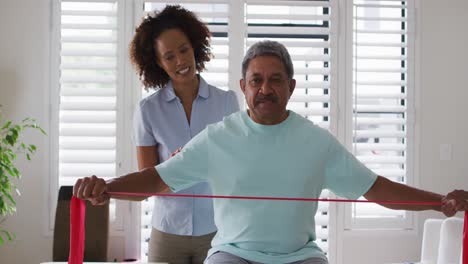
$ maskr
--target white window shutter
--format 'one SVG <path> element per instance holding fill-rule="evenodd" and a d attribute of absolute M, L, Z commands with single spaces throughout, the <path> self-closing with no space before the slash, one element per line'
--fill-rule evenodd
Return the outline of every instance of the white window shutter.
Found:
<path fill-rule="evenodd" d="M 409 112 L 407 95 L 410 88 L 408 84 L 408 43 L 409 31 L 408 17 L 411 13 L 407 1 L 353 0 L 353 121 L 353 151 L 357 158 L 377 174 L 383 176 L 400 183 L 407 183 L 408 177 L 407 163 L 408 155 L 407 145 L 409 133 L 408 116 L 413 114 Z M 376 218 L 387 222 L 394 227 L 408 220 L 408 214 L 404 211 L 390 210 L 375 204 L 353 204 L 351 212 L 353 222 L 361 223 L 372 218 L 374 226 Z M 364 223 L 367 228 L 371 227 L 368 223 Z"/>
<path fill-rule="evenodd" d="M 142 17 L 155 10 L 162 10 L 168 4 L 177 4 L 195 13 L 203 22 L 207 23 L 209 29 L 212 34 L 211 45 L 213 57 L 210 62 L 205 64 L 206 68 L 201 74 L 209 84 L 213 85 L 221 89 L 228 90 L 229 77 L 229 45 L 228 30 L 229 6 L 228 1 L 220 0 L 187 0 L 185 1 L 144 1 L 138 8 L 142 8 L 141 13 Z M 154 202 L 151 197 L 142 202 L 141 211 L 141 234 L 140 238 L 141 256 L 141 261 L 147 261 L 148 247 L 148 242 L 150 237 L 152 226 L 151 222 Z M 147 96 L 151 93 L 143 93 L 143 97 Z M 137 18 L 136 21 L 142 21 Z"/>
<path fill-rule="evenodd" d="M 287 107 L 287 108 L 300 114 L 327 130 L 330 126 L 330 82 L 332 78 L 332 67 L 331 58 L 332 48 L 335 37 L 331 32 L 331 19 L 332 5 L 330 1 L 282 1 L 260 0 L 245 0 L 245 20 L 247 24 L 247 38 L 245 50 L 258 41 L 265 39 L 278 41 L 286 46 L 292 58 L 294 67 L 294 77 L 298 83 Z M 316 226 L 317 244 L 329 255 L 329 203 L 319 203 L 318 211 L 315 218 Z M 323 191 L 321 197 L 327 199 L 330 195 L 329 191 Z"/>
<path fill-rule="evenodd" d="M 116 124 L 118 107 L 117 102 L 117 62 L 118 48 L 117 11 L 118 5 L 117 1 L 94 1 L 90 2 L 70 1 L 63 0 L 58 3 L 59 16 L 59 28 L 58 32 L 59 50 L 59 72 L 58 85 L 59 89 L 58 124 L 58 178 L 59 186 L 66 185 L 73 185 L 77 179 L 93 174 L 106 178 L 114 177 L 116 173 Z M 115 203 L 111 203 L 111 219 L 115 220 Z"/>
<path fill-rule="evenodd" d="M 116 137 L 116 94 L 117 46 L 116 37 L 117 31 L 116 24 L 117 6 L 116 2 L 75 2 L 61 1 L 61 31 L 60 64 L 60 98 L 59 129 L 59 179 L 60 185 L 72 185 L 78 177 L 89 176 L 90 171 L 104 177 L 115 177 Z"/>

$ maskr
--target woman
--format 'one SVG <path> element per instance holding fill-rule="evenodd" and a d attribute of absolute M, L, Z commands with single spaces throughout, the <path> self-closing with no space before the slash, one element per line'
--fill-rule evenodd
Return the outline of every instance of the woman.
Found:
<path fill-rule="evenodd" d="M 210 33 L 206 25 L 199 20 L 193 13 L 179 6 L 166 6 L 163 10 L 145 18 L 136 30 L 136 33 L 130 45 L 130 57 L 145 88 L 161 88 L 152 95 L 140 101 L 134 116 L 135 137 L 139 169 L 152 167 L 169 158 L 173 152 L 184 145 L 209 124 L 221 121 L 223 117 L 239 110 L 235 92 L 221 90 L 208 84 L 197 72 L 201 72 L 211 57 L 210 46 Z M 153 227 L 149 247 L 149 261 L 156 262 L 183 263 L 202 263 L 205 258 L 216 229 L 213 218 L 212 201 L 208 199 L 170 198 L 157 197 L 155 201 L 152 223 Z M 208 184 L 203 183 L 182 191 L 187 194 L 211 194 Z"/>

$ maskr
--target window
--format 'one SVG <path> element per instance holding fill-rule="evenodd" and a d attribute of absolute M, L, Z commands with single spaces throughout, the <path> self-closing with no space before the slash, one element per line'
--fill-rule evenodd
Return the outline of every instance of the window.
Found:
<path fill-rule="evenodd" d="M 408 183 L 408 175 L 410 171 L 408 165 L 408 145 L 412 143 L 407 141 L 411 134 L 411 128 L 408 124 L 408 117 L 412 115 L 408 102 L 409 87 L 408 82 L 410 67 L 407 54 L 411 51 L 409 45 L 411 38 L 408 21 L 409 7 L 407 1 L 385 1 L 353 0 L 353 58 L 352 125 L 353 151 L 360 161 L 364 163 L 377 174 L 401 183 Z M 390 210 L 376 204 L 359 204 L 351 205 L 351 226 L 370 228 L 379 222 L 378 227 L 398 228 L 407 227 L 411 220 L 409 212 Z"/>
<path fill-rule="evenodd" d="M 57 22 L 54 26 L 54 39 L 57 46 L 53 53 L 57 68 L 54 91 L 52 95 L 53 109 L 53 116 L 55 128 L 51 129 L 56 151 L 50 153 L 57 153 L 52 158 L 52 168 L 57 177 L 54 186 L 73 185 L 78 178 L 88 176 L 92 173 L 108 179 L 118 173 L 118 161 L 117 157 L 118 145 L 117 121 L 119 117 L 119 106 L 117 96 L 120 84 L 119 78 L 121 67 L 118 63 L 120 55 L 119 50 L 118 10 L 119 6 L 118 1 L 96 1 L 90 2 L 68 1 L 54 1 L 53 13 Z M 114 223 L 114 227 L 121 228 L 121 220 L 116 221 L 115 212 L 116 204 L 114 200 L 111 204 L 111 219 Z"/>
<path fill-rule="evenodd" d="M 286 45 L 292 55 L 297 85 L 288 107 L 322 127 L 331 131 L 341 142 L 345 142 L 359 159 L 378 174 L 403 183 L 412 183 L 414 146 L 411 123 L 413 119 L 412 56 L 412 1 L 398 0 L 295 0 L 187 0 L 183 1 L 105 0 L 53 0 L 54 25 L 52 78 L 55 85 L 52 92 L 52 117 L 54 126 L 49 130 L 54 141 L 51 153 L 58 153 L 51 158 L 54 177 L 53 187 L 73 184 L 77 177 L 87 176 L 91 173 L 104 177 L 111 177 L 133 170 L 134 148 L 131 141 L 131 127 L 134 104 L 148 93 L 135 94 L 139 84 L 129 67 L 127 48 L 135 28 L 149 11 L 162 8 L 167 4 L 179 4 L 195 12 L 209 27 L 212 33 L 212 49 L 214 57 L 202 74 L 208 82 L 223 89 L 233 89 L 242 98 L 239 83 L 243 54 L 254 43 L 262 39 L 277 40 Z M 129 252 L 145 261 L 151 228 L 152 198 L 131 209 L 141 209 L 141 214 L 126 214 L 123 218 L 122 203 L 112 204 L 114 230 L 125 231 L 129 244 L 135 246 L 135 239 L 141 242 Z M 411 214 L 388 210 L 373 204 L 346 205 L 345 228 L 406 228 L 411 222 Z M 339 209 L 336 204 L 320 203 L 316 219 L 318 244 L 328 255 L 332 264 L 336 253 L 334 241 L 338 236 L 334 219 Z M 329 191 L 323 191 L 322 197 L 333 196 Z M 343 10 L 351 16 L 341 16 Z M 338 66 L 348 63 L 351 67 Z"/>

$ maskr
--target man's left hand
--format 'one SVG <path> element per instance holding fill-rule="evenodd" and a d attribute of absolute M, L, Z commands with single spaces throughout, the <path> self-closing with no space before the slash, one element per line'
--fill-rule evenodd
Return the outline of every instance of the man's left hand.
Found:
<path fill-rule="evenodd" d="M 442 198 L 442 202 L 441 211 L 448 217 L 450 217 L 454 215 L 459 211 L 468 211 L 468 191 L 460 190 L 454 190 Z"/>

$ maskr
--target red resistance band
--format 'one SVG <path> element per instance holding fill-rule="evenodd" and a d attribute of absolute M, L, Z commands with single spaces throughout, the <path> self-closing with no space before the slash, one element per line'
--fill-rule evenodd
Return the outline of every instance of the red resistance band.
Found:
<path fill-rule="evenodd" d="M 168 197 L 191 198 L 229 199 L 258 200 L 270 200 L 293 201 L 316 202 L 343 202 L 366 203 L 391 204 L 398 205 L 406 205 L 410 204 L 415 205 L 441 205 L 441 202 L 421 202 L 399 201 L 364 200 L 331 199 L 323 198 L 305 198 L 283 197 L 267 197 L 245 196 L 233 196 L 211 195 L 192 195 L 186 194 L 164 193 L 159 194 L 149 193 L 110 192 L 108 194 L 135 196 L 151 196 Z M 84 201 L 73 196 L 72 199 L 70 209 L 70 247 L 69 264 L 83 264 L 85 224 L 85 209 L 86 205 Z M 468 264 L 468 211 L 465 211 L 464 222 L 462 257 L 462 264 Z"/>
<path fill-rule="evenodd" d="M 465 211 L 464 222 L 464 231 L 463 236 L 462 253 L 462 264 L 468 264 L 468 211 Z"/>
<path fill-rule="evenodd" d="M 85 201 L 77 198 L 73 196 L 70 203 L 70 250 L 68 264 L 83 264 L 84 251 L 85 231 L 85 217 L 86 205 Z"/>

